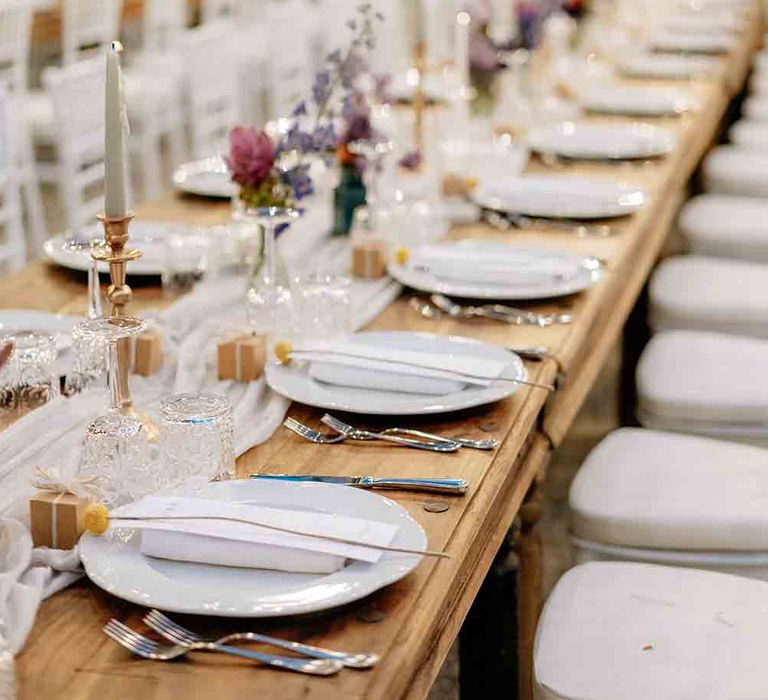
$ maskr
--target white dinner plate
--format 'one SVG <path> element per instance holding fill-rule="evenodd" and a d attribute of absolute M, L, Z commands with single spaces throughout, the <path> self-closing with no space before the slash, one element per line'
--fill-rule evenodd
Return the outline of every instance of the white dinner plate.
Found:
<path fill-rule="evenodd" d="M 594 178 L 559 175 L 523 175 L 494 183 L 480 183 L 473 194 L 474 201 L 482 207 L 509 213 L 536 217 L 586 219 L 609 218 L 624 216 L 633 213 L 642 207 L 646 199 L 643 189 L 630 183 Z"/>
<path fill-rule="evenodd" d="M 688 10 L 678 11 L 663 21 L 663 30 L 685 34 L 736 33 L 742 25 L 742 21 L 738 14 L 726 9 L 714 12 L 699 12 Z"/>
<path fill-rule="evenodd" d="M 650 44 L 654 50 L 668 52 L 699 53 L 712 54 L 727 53 L 734 48 L 736 39 L 732 34 L 720 32 L 702 33 L 681 33 L 675 30 L 667 30 L 651 35 Z"/>
<path fill-rule="evenodd" d="M 129 247 L 134 246 L 141 250 L 142 256 L 128 265 L 128 274 L 142 276 L 163 274 L 163 241 L 168 234 L 200 233 L 207 229 L 193 227 L 183 224 L 159 221 L 151 221 L 138 219 L 131 222 Z M 49 259 L 65 268 L 81 271 L 87 271 L 90 262 L 85 254 L 61 248 L 68 237 L 66 234 L 58 234 L 45 241 L 44 250 Z M 103 236 L 103 228 L 98 224 L 83 230 L 78 236 L 84 240 L 95 239 Z M 98 267 L 100 273 L 107 273 L 109 269 L 108 262 L 99 262 Z"/>
<path fill-rule="evenodd" d="M 318 382 L 308 376 L 308 363 L 294 362 L 284 365 L 273 359 L 266 366 L 266 381 L 274 391 L 292 400 L 324 409 L 378 415 L 416 415 L 442 413 L 460 410 L 495 402 L 513 394 L 522 386 L 514 381 L 495 380 L 487 387 L 469 387 L 462 391 L 440 396 L 401 393 L 339 386 Z M 348 341 L 401 350 L 413 350 L 439 354 L 478 357 L 509 362 L 502 375 L 507 378 L 525 380 L 527 372 L 521 359 L 503 348 L 483 343 L 465 337 L 394 331 L 358 333 L 349 337 Z"/>
<path fill-rule="evenodd" d="M 184 164 L 178 167 L 173 176 L 173 181 L 176 188 L 185 193 L 206 197 L 230 199 L 237 194 L 237 185 L 231 181 L 228 167 L 221 156 L 212 157 Z"/>
<path fill-rule="evenodd" d="M 627 76 L 647 78 L 670 79 L 686 79 L 713 74 L 717 69 L 720 62 L 718 58 L 711 56 L 701 56 L 678 54 L 648 53 L 644 52 L 632 55 L 619 62 L 619 70 Z"/>
<path fill-rule="evenodd" d="M 674 147 L 675 138 L 669 131 L 652 125 L 639 123 L 621 124 L 609 124 L 565 121 L 554 125 L 534 127 L 528 131 L 528 144 L 532 150 L 541 154 L 559 156 L 567 158 L 599 160 L 640 159 L 656 157 L 669 153 Z"/>
<path fill-rule="evenodd" d="M 342 570 L 329 574 L 305 574 L 199 564 L 151 558 L 140 553 L 141 531 L 119 527 L 100 537 L 84 534 L 80 541 L 79 550 L 86 573 L 92 581 L 111 594 L 139 605 L 175 612 L 232 617 L 271 617 L 314 612 L 353 602 L 404 577 L 414 569 L 421 560 L 421 556 L 385 552 L 376 564 L 350 560 Z M 427 537 L 421 526 L 397 503 L 373 493 L 346 486 L 310 483 L 288 483 L 265 480 L 234 480 L 208 484 L 200 495 L 227 501 L 273 507 L 368 518 L 399 526 L 391 546 L 423 550 L 427 548 Z"/>
<path fill-rule="evenodd" d="M 458 253 L 492 255 L 497 253 L 499 257 L 512 252 L 527 252 L 532 256 L 531 268 L 535 269 L 537 257 L 542 265 L 554 262 L 573 268 L 573 276 L 561 279 L 554 277 L 537 282 L 509 283 L 491 283 L 465 282 L 455 279 L 441 278 L 431 271 L 411 265 L 409 260 L 404 266 L 392 261 L 388 268 L 389 274 L 399 282 L 411 288 L 430 293 L 437 293 L 464 298 L 509 301 L 553 298 L 573 294 L 584 290 L 599 280 L 603 273 L 602 266 L 594 259 L 566 251 L 560 251 L 543 248 L 522 247 L 500 242 L 464 240 L 457 242 L 447 242 L 439 244 L 441 248 Z"/>
<path fill-rule="evenodd" d="M 618 84 L 605 84 L 588 87 L 581 93 L 580 100 L 584 109 L 594 112 L 632 116 L 642 116 L 653 117 L 672 116 L 696 109 L 698 105 L 696 98 L 688 91 L 662 87 L 630 86 Z"/>

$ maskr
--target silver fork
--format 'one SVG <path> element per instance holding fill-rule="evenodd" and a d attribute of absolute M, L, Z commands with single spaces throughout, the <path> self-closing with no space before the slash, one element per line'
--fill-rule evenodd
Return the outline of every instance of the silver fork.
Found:
<path fill-rule="evenodd" d="M 446 437 L 415 429 L 393 427 L 378 432 L 377 435 L 397 435 L 399 434 L 422 438 L 437 442 L 457 442 L 461 447 L 484 450 L 490 450 L 494 449 L 499 445 L 499 441 L 492 438 L 476 440 L 467 438 L 455 437 Z M 321 419 L 325 424 L 335 428 L 335 424 L 347 425 L 329 414 L 325 414 Z"/>
<path fill-rule="evenodd" d="M 419 449 L 441 452 L 455 452 L 463 446 L 457 441 L 451 438 L 442 438 L 438 436 L 428 436 L 424 433 L 425 440 L 417 440 L 390 434 L 385 431 L 377 432 L 362 430 L 349 425 L 329 414 L 325 414 L 321 419 L 323 423 L 352 440 L 381 440 Z"/>
<path fill-rule="evenodd" d="M 572 316 L 566 313 L 541 313 L 501 304 L 484 304 L 477 306 L 463 306 L 443 294 L 435 293 L 430 295 L 430 301 L 441 310 L 453 317 L 461 317 L 482 316 L 496 320 L 501 320 L 518 324 L 522 323 L 544 327 L 556 324 L 571 324 Z"/>
<path fill-rule="evenodd" d="M 328 659 L 302 659 L 262 653 L 211 642 L 199 642 L 189 645 L 166 645 L 160 644 L 136 632 L 116 619 L 110 619 L 103 629 L 104 633 L 126 649 L 141 657 L 154 660 L 169 661 L 196 650 L 220 652 L 253 660 L 278 668 L 306 674 L 328 676 L 336 673 L 344 667 L 340 661 Z"/>
<path fill-rule="evenodd" d="M 342 434 L 327 435 L 313 429 L 288 416 L 283 423 L 285 427 L 297 434 L 312 442 L 320 444 L 334 444 L 342 442 L 348 437 Z"/>
<path fill-rule="evenodd" d="M 143 621 L 151 628 L 172 642 L 182 646 L 188 646 L 203 642 L 223 644 L 233 641 L 248 641 L 267 644 L 298 653 L 312 658 L 337 660 L 348 668 L 364 669 L 373 667 L 380 659 L 379 655 L 372 653 L 349 654 L 251 632 L 229 634 L 217 639 L 204 638 L 175 622 L 158 610 L 153 609 L 145 616 Z"/>
<path fill-rule="evenodd" d="M 573 234 L 579 237 L 607 237 L 615 235 L 619 232 L 613 227 L 606 224 L 588 224 L 583 222 L 564 219 L 552 219 L 538 218 L 512 213 L 503 214 L 492 210 L 486 210 L 483 215 L 484 221 L 498 230 L 507 231 L 513 228 L 525 228 L 537 230 L 554 230 Z"/>

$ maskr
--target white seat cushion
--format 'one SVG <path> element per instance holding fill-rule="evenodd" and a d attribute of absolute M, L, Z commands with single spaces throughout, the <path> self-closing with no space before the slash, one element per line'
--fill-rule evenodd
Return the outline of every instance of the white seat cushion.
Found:
<path fill-rule="evenodd" d="M 741 148 L 754 149 L 757 151 L 768 151 L 768 121 L 761 121 L 753 119 L 742 119 L 733 124 L 729 132 L 729 140 L 735 145 Z"/>
<path fill-rule="evenodd" d="M 52 100 L 46 92 L 41 90 L 30 90 L 25 97 L 25 111 L 28 122 L 31 124 L 33 136 L 35 141 L 40 143 L 49 144 L 53 142 L 55 138 L 54 127 L 54 113 Z"/>
<path fill-rule="evenodd" d="M 644 548 L 708 551 L 768 551 L 768 450 L 704 438 L 649 430 L 624 428 L 610 434 L 587 456 L 569 490 L 573 532 L 576 537 L 594 542 Z"/>
<path fill-rule="evenodd" d="M 719 146 L 711 151 L 704 161 L 703 168 L 705 187 L 706 191 L 758 197 L 768 197 L 768 153 L 762 152 L 756 153 L 752 150 L 731 146 Z"/>
<path fill-rule="evenodd" d="M 768 341 L 740 336 L 694 331 L 664 331 L 654 336 L 644 350 L 637 367 L 637 389 L 641 413 L 675 421 L 702 421 L 746 424 L 768 432 Z"/>
<path fill-rule="evenodd" d="M 762 69 L 755 70 L 750 77 L 748 85 L 749 92 L 755 95 L 768 95 L 768 74 Z"/>
<path fill-rule="evenodd" d="M 670 567 L 625 563 L 589 563 L 571 569 L 558 582 L 547 600 L 538 624 L 534 652 L 534 697 L 540 700 L 762 700 L 768 695 L 768 665 L 764 660 L 768 618 L 768 583 L 731 575 Z"/>
<path fill-rule="evenodd" d="M 697 254 L 723 258 L 742 259 L 758 262 L 768 262 L 768 201 L 763 201 L 758 198 L 711 194 L 694 197 L 682 208 L 679 219 L 679 228 L 686 238 L 690 252 Z"/>
<path fill-rule="evenodd" d="M 650 280 L 649 291 L 651 325 L 655 331 L 674 329 L 706 330 L 768 338 L 768 265 L 700 256 L 680 256 L 668 259 L 659 265 Z"/>
<path fill-rule="evenodd" d="M 759 95 L 753 95 L 747 98 L 743 103 L 742 110 L 744 117 L 755 120 L 762 121 L 768 120 L 768 95 L 761 94 Z"/>

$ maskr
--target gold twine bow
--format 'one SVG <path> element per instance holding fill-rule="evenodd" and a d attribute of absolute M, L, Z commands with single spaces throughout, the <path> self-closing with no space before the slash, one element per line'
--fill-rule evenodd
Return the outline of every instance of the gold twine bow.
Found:
<path fill-rule="evenodd" d="M 39 466 L 35 468 L 35 473 L 32 484 L 36 489 L 52 493 L 61 494 L 71 494 L 81 499 L 85 499 L 89 501 L 95 501 L 99 500 L 101 493 L 97 484 L 98 478 L 94 476 L 85 478 L 83 477 L 75 477 L 68 481 L 63 480 L 58 474 L 50 472 Z"/>

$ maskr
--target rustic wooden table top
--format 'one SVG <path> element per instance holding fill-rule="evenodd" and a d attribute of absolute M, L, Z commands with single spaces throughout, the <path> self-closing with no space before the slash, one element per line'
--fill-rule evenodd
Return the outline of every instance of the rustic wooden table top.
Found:
<path fill-rule="evenodd" d="M 466 498 L 442 498 L 450 507 L 443 513 L 426 512 L 423 495 L 391 494 L 427 530 L 431 548 L 447 550 L 450 560 L 424 560 L 411 576 L 357 604 L 302 618 L 250 622 L 195 619 L 192 624 L 224 629 L 253 628 L 333 648 L 377 651 L 383 661 L 372 671 L 345 670 L 333 678 L 317 679 L 259 668 L 244 668 L 240 660 L 200 654 L 192 661 L 162 663 L 135 659 L 101 633 L 101 627 L 112 615 L 137 628 L 144 610 L 113 597 L 85 581 L 45 601 L 18 665 L 22 700 L 96 700 L 259 697 L 263 700 L 358 698 L 389 700 L 425 697 L 500 544 L 534 479 L 544 466 L 552 447 L 563 439 L 606 357 L 619 338 L 624 323 L 666 239 L 692 173 L 715 137 L 731 97 L 746 76 L 750 56 L 763 33 L 756 14 L 735 51 L 723 60 L 719 75 L 686 83 L 700 96 L 700 110 L 676 119 L 655 119 L 678 135 L 675 151 L 667 157 L 636 166 L 582 164 L 565 166 L 563 172 L 643 183 L 651 199 L 639 213 L 616 222 L 621 234 L 608 238 L 578 238 L 557 232 L 527 231 L 500 233 L 483 224 L 454 229 L 455 238 L 483 237 L 575 250 L 607 260 L 606 277 L 587 292 L 565 299 L 533 306 L 536 310 L 567 309 L 575 316 L 573 325 L 544 328 L 518 327 L 484 321 L 425 320 L 409 309 L 407 292 L 370 325 L 371 329 L 405 329 L 464 335 L 505 346 L 547 345 L 559 360 L 527 364 L 533 380 L 550 383 L 559 380 L 559 390 L 551 397 L 541 390 L 525 388 L 505 401 L 458 415 L 427 417 L 414 423 L 439 433 L 498 437 L 503 445 L 494 453 L 464 451 L 448 456 L 397 449 L 385 445 L 320 447 L 281 429 L 268 442 L 249 451 L 237 461 L 240 475 L 256 472 L 276 472 L 465 477 L 472 485 Z M 39 261 L 0 281 L 0 306 L 80 313 L 85 310 L 84 278 Z M 211 223 L 227 220 L 229 207 L 172 195 L 138 209 L 139 217 Z M 142 285 L 135 288 L 134 311 L 161 303 L 159 287 Z M 294 404 L 290 415 L 316 425 L 321 411 Z M 545 167 L 534 160 L 531 170 Z"/>

